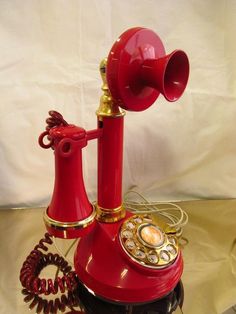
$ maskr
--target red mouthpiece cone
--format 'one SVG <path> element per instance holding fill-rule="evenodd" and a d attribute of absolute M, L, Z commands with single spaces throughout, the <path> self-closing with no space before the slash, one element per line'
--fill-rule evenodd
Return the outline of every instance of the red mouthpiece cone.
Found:
<path fill-rule="evenodd" d="M 158 59 L 149 59 L 145 60 L 142 66 L 142 76 L 143 80 L 147 85 L 156 89 L 169 101 L 173 102 L 180 98 L 184 91 L 187 84 L 188 79 L 189 75 L 189 64 L 187 56 L 182 50 L 176 50 L 169 54 L 165 56 Z"/>

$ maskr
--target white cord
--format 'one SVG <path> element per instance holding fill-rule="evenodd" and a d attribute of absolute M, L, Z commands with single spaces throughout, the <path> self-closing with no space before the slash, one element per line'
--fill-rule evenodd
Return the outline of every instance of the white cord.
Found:
<path fill-rule="evenodd" d="M 129 190 L 124 196 L 124 207 L 130 211 L 134 213 L 145 214 L 157 214 L 161 216 L 166 219 L 168 225 L 176 230 L 176 235 L 181 236 L 183 231 L 183 227 L 188 223 L 188 216 L 186 212 L 178 205 L 174 203 L 170 202 L 166 202 L 156 201 L 155 202 L 149 201 L 140 193 L 134 190 Z M 133 201 L 129 199 L 131 193 L 139 197 L 140 201 Z M 165 208 L 160 206 L 165 205 Z M 170 205 L 167 208 L 166 205 Z"/>
<path fill-rule="evenodd" d="M 73 266 L 74 266 L 74 263 L 70 260 L 67 258 L 67 256 L 72 248 L 76 243 L 78 240 L 79 242 L 79 238 L 74 240 L 70 246 L 68 248 L 65 254 L 63 254 L 61 250 L 59 248 L 56 242 L 56 239 L 53 235 L 52 239 L 54 246 L 57 251 L 67 262 Z"/>

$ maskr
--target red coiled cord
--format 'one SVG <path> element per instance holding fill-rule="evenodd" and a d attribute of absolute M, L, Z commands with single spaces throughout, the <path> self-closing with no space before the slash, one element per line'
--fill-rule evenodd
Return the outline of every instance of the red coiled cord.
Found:
<path fill-rule="evenodd" d="M 50 112 L 49 110 L 49 115 L 50 117 L 46 119 L 47 126 L 46 127 L 46 131 L 45 131 L 40 135 L 38 140 L 41 147 L 46 149 L 51 148 L 53 149 L 53 141 L 50 136 L 49 133 L 50 129 L 59 126 L 65 126 L 69 124 L 64 120 L 64 119 L 62 115 L 56 111 L 51 110 Z M 49 141 L 47 144 L 44 143 L 44 139 L 46 136 Z"/>
<path fill-rule="evenodd" d="M 78 297 L 75 296 L 75 291 L 77 287 L 77 275 L 68 264 L 68 262 L 57 254 L 49 253 L 45 254 L 41 251 L 48 251 L 48 248 L 45 244 L 51 245 L 53 243 L 50 235 L 46 233 L 44 238 L 40 240 L 28 256 L 22 266 L 20 273 L 20 280 L 23 287 L 22 293 L 26 296 L 23 301 L 28 302 L 32 301 L 29 307 L 32 309 L 37 305 L 36 313 L 41 313 L 42 310 L 44 314 L 55 313 L 59 310 L 64 311 L 66 306 L 71 307 L 79 305 Z M 48 265 L 55 265 L 63 273 L 63 277 L 56 277 L 55 280 L 49 279 L 39 278 L 40 271 Z M 49 301 L 40 297 L 41 294 L 47 295 L 52 294 L 57 294 L 59 290 L 63 294 L 60 299 L 58 298 Z M 67 295 L 64 294 L 66 290 L 69 291 Z"/>
<path fill-rule="evenodd" d="M 36 313 L 52 314 L 56 314 L 58 310 L 62 312 L 64 312 L 66 308 L 67 307 L 71 308 L 74 307 L 79 306 L 79 303 L 77 294 L 73 291 L 69 291 L 67 296 L 63 294 L 61 298 L 57 298 L 54 300 L 48 300 L 44 299 L 36 294 L 30 292 L 26 289 L 22 289 L 22 294 L 25 295 L 24 301 L 27 303 L 30 302 L 29 309 L 31 310 L 35 308 L 36 308 Z M 81 314 L 83 312 L 77 312 Z"/>

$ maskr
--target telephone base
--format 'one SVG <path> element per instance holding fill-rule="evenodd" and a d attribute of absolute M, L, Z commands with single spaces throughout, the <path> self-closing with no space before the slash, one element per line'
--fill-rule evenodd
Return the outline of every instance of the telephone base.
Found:
<path fill-rule="evenodd" d="M 182 274 L 183 266 L 182 256 L 180 250 L 174 261 L 165 267 L 157 269 L 145 265 L 141 265 L 127 255 L 122 246 L 119 239 L 120 232 L 124 223 L 129 220 L 132 215 L 128 212 L 125 218 L 119 222 L 110 224 L 97 222 L 92 231 L 81 239 L 75 253 L 74 264 L 76 272 L 80 281 L 90 290 L 103 299 L 124 304 L 150 302 L 162 298 L 172 291 L 180 280 Z"/>

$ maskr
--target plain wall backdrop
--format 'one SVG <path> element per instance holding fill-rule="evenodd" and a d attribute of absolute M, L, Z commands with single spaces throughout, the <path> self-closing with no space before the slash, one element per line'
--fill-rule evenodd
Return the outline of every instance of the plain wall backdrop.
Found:
<path fill-rule="evenodd" d="M 45 127 L 45 120 L 50 109 L 54 109 L 62 113 L 65 119 L 81 126 L 88 130 L 96 127 L 95 111 L 99 103 L 101 81 L 98 69 L 101 59 L 107 56 L 113 43 L 124 30 L 136 26 L 142 26 L 154 30 L 161 38 L 168 53 L 178 48 L 184 50 L 188 54 L 191 68 L 189 84 L 182 98 L 174 103 L 168 103 L 161 95 L 152 107 L 143 112 L 128 112 L 125 119 L 124 182 L 124 192 L 134 185 L 148 197 L 158 200 L 177 200 L 211 198 L 236 198 L 236 168 L 235 164 L 236 148 L 236 47 L 235 43 L 236 19 L 236 0 L 148 0 L 144 1 L 86 0 L 55 1 L 13 0 L 0 0 L 0 114 L 0 207 L 45 205 L 49 202 L 53 187 L 54 173 L 54 159 L 52 151 L 40 149 L 36 140 Z M 96 199 L 96 140 L 83 150 L 84 175 L 87 191 L 91 200 Z"/>

